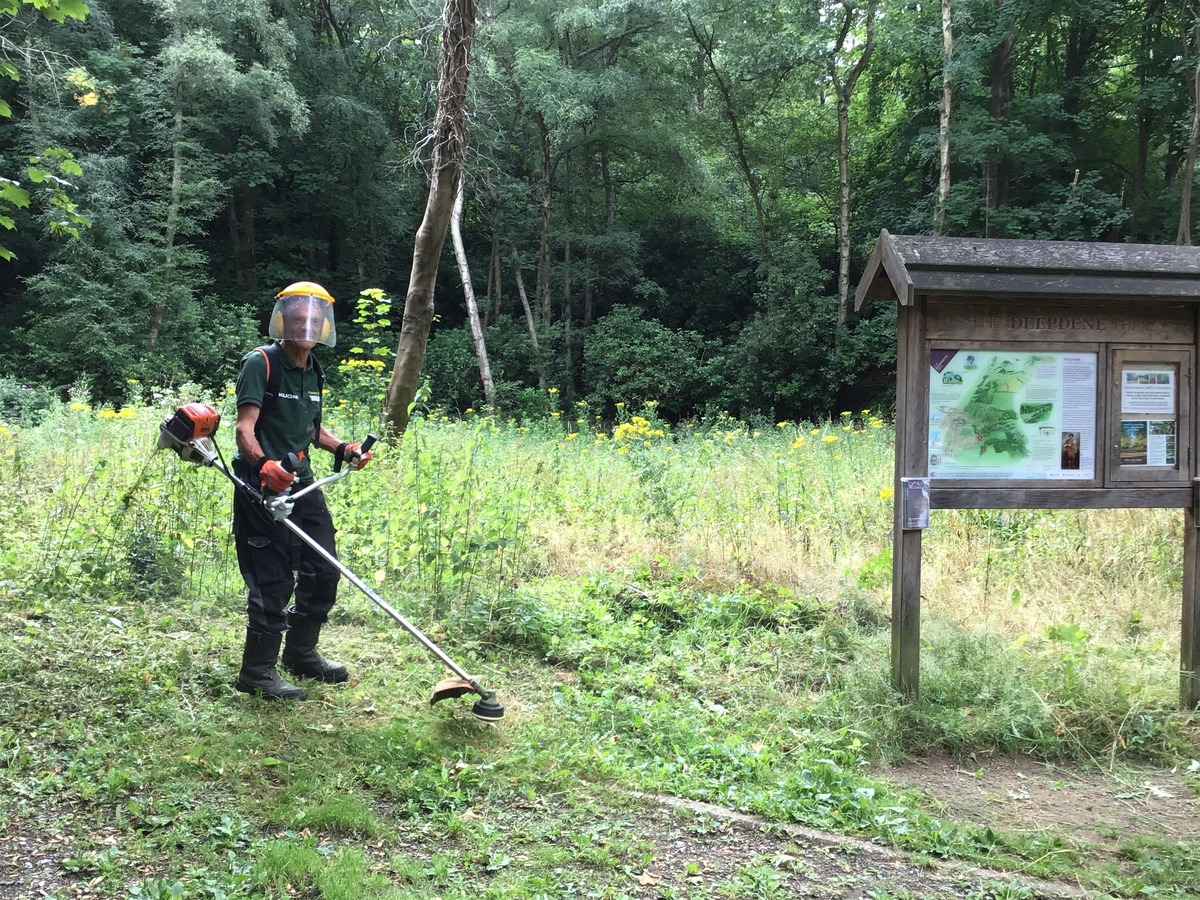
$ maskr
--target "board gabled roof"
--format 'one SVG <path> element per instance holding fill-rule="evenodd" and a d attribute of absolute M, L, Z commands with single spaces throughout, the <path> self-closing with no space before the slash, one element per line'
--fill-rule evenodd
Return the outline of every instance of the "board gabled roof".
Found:
<path fill-rule="evenodd" d="M 1200 301 L 1200 247 L 1160 245 L 890 235 L 885 229 L 878 239 L 856 291 L 856 310 L 873 300 L 891 300 L 909 306 L 916 294 L 1045 298 L 1057 296 L 1084 298 L 1135 298 Z"/>

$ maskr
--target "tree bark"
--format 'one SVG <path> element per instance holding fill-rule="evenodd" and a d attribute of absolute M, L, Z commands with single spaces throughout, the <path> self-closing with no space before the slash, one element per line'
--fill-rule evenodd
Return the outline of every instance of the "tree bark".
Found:
<path fill-rule="evenodd" d="M 1007 120 L 1009 105 L 1012 96 L 1013 56 L 1015 37 L 1009 32 L 993 50 L 990 65 L 990 77 L 991 87 L 990 110 L 992 129 L 997 133 Z M 988 149 L 985 171 L 986 185 L 985 237 L 997 237 L 998 230 L 992 213 L 1007 205 L 1009 186 L 1009 162 L 1001 140 L 994 140 Z M 1001 11 L 1007 0 L 994 0 L 996 9 Z"/>
<path fill-rule="evenodd" d="M 874 22 L 877 0 L 869 2 L 866 11 L 866 39 L 854 64 L 842 80 L 837 58 L 844 48 L 856 9 L 848 0 L 843 0 L 844 18 L 837 42 L 829 58 L 829 68 L 837 99 L 837 146 L 839 181 L 839 211 L 838 230 L 839 248 L 838 315 L 837 326 L 839 330 L 846 328 L 849 316 L 851 237 L 849 162 L 849 107 L 857 81 L 868 65 L 874 46 Z"/>
<path fill-rule="evenodd" d="M 542 322 L 547 326 L 552 320 L 551 277 L 551 242 L 550 233 L 552 218 L 552 164 L 549 131 L 540 112 L 534 116 L 539 132 L 542 168 L 539 182 L 541 209 L 541 226 L 537 278 L 537 287 L 540 301 Z"/>
<path fill-rule="evenodd" d="M 174 247 L 182 198 L 182 136 L 183 128 L 182 87 L 177 77 L 174 94 L 175 106 L 172 130 L 172 174 L 164 237 L 163 281 L 158 300 L 153 306 L 147 339 L 147 348 L 152 351 L 156 348 L 165 319 L 166 309 L 164 299 L 173 280 L 174 268 Z"/>
<path fill-rule="evenodd" d="M 517 290 L 523 309 L 536 362 L 539 387 L 545 387 L 545 371 L 541 359 L 541 354 L 534 315 L 527 293 L 521 269 L 521 261 L 515 246 L 511 246 L 511 251 L 513 260 L 514 274 Z"/>
<path fill-rule="evenodd" d="M 1177 245 L 1190 246 L 1192 242 L 1191 210 L 1198 145 L 1200 145 L 1200 24 L 1196 20 L 1197 9 L 1193 3 L 1188 3 L 1185 8 L 1191 23 L 1191 38 L 1192 50 L 1198 53 L 1189 92 L 1191 96 L 1193 111 L 1191 130 L 1184 167 L 1180 206 L 1180 214 L 1176 240 Z"/>
<path fill-rule="evenodd" d="M 474 348 L 480 373 L 486 403 L 492 411 L 496 410 L 495 388 L 491 373 L 484 335 L 472 282 L 468 261 L 461 233 L 461 220 L 465 179 L 460 177 L 450 221 L 452 241 L 462 283 Z"/>
<path fill-rule="evenodd" d="M 943 85 L 939 127 L 939 156 L 940 160 L 938 196 L 935 211 L 935 222 L 934 233 L 939 236 L 945 232 L 945 209 L 951 185 L 950 125 L 953 100 L 953 83 L 951 69 L 953 54 L 952 0 L 941 0 L 944 57 L 943 68 Z"/>
<path fill-rule="evenodd" d="M 424 215 L 414 242 L 414 252 L 397 354 L 385 400 L 384 421 L 388 434 L 401 434 L 409 423 L 410 407 L 416 396 L 434 311 L 434 288 L 437 270 L 463 166 L 468 138 L 465 110 L 469 72 L 470 51 L 476 23 L 476 0 L 445 0 L 441 55 L 438 85 L 438 107 L 434 122 L 433 170 Z"/>
<path fill-rule="evenodd" d="M 502 311 L 502 276 L 500 262 L 500 234 L 496 230 L 493 234 L 489 258 L 488 295 L 492 302 L 492 315 L 498 320 Z"/>
<path fill-rule="evenodd" d="M 688 14 L 688 24 L 692 35 L 702 53 L 703 60 L 722 98 L 722 113 L 730 128 L 733 141 L 732 155 L 746 183 L 753 204 L 768 298 L 773 298 L 772 284 L 773 266 L 770 239 L 770 230 L 763 198 L 764 189 L 761 180 L 750 161 L 745 138 L 730 84 L 718 67 L 716 60 L 717 42 L 712 33 L 704 33 Z"/>

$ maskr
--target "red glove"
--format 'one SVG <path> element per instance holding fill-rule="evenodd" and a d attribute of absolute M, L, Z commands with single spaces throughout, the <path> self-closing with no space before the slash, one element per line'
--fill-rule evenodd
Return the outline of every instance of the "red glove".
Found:
<path fill-rule="evenodd" d="M 295 474 L 283 468 L 279 461 L 272 459 L 264 459 L 259 466 L 259 476 L 262 486 L 272 493 L 283 493 L 289 488 L 295 479 Z"/>
<path fill-rule="evenodd" d="M 372 457 L 371 451 L 364 453 L 361 450 L 361 444 L 357 443 L 340 445 L 336 452 L 335 456 L 346 463 L 351 470 L 359 470 L 363 468 Z"/>

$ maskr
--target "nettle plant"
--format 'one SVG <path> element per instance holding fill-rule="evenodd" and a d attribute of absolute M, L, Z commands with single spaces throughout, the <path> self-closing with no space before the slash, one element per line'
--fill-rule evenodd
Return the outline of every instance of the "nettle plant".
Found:
<path fill-rule="evenodd" d="M 360 292 L 354 321 L 359 339 L 349 350 L 338 366 L 341 382 L 338 387 L 339 406 L 373 410 L 379 408 L 385 392 L 395 353 L 392 348 L 391 331 L 392 323 L 391 316 L 392 300 L 380 288 L 369 288 Z"/>

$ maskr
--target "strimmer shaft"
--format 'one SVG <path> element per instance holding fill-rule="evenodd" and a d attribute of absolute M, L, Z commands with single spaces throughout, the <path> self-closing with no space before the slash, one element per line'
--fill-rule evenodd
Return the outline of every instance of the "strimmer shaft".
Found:
<path fill-rule="evenodd" d="M 482 698 L 487 694 L 478 683 L 472 678 L 443 651 L 415 626 L 410 623 L 397 611 L 368 586 L 365 582 L 340 561 L 289 519 L 283 518 L 282 523 L 357 587 L 382 610 L 456 674 L 470 684 L 473 691 Z"/>

